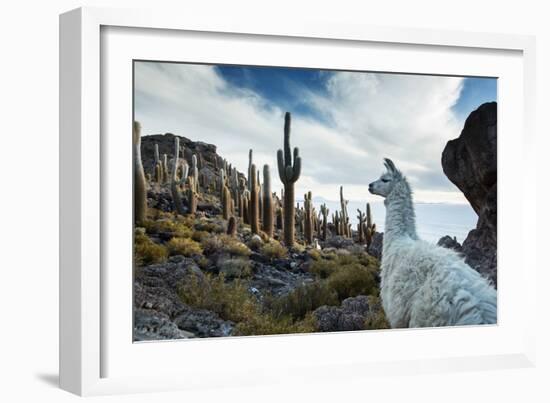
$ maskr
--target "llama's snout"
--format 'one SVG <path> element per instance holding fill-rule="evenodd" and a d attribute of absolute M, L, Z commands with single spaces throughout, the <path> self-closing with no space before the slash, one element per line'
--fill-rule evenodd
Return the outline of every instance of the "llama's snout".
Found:
<path fill-rule="evenodd" d="M 371 192 L 372 194 L 374 182 L 373 182 L 369 184 L 368 187 L 369 192 Z"/>

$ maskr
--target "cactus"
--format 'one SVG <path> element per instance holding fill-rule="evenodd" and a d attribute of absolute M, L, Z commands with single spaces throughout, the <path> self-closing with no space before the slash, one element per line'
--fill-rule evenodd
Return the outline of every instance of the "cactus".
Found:
<path fill-rule="evenodd" d="M 313 244 L 313 215 L 312 196 L 312 192 L 310 191 L 304 195 L 304 239 L 307 244 Z"/>
<path fill-rule="evenodd" d="M 223 218 L 227 220 L 229 217 L 231 210 L 231 205 L 232 201 L 231 194 L 228 187 L 224 183 L 223 187 L 222 204 L 222 210 Z"/>
<path fill-rule="evenodd" d="M 182 200 L 178 186 L 177 179 L 177 170 L 179 158 L 179 138 L 175 136 L 174 140 L 175 144 L 175 151 L 173 161 L 171 181 L 170 185 L 172 197 L 175 209 L 177 213 L 183 215 L 184 213 L 183 205 Z"/>
<path fill-rule="evenodd" d="M 183 186 L 184 186 L 187 180 L 188 175 L 189 171 L 189 166 L 185 160 L 184 160 L 182 165 L 181 166 L 181 172 L 180 185 Z"/>
<path fill-rule="evenodd" d="M 326 205 L 327 204 L 323 204 L 322 206 L 321 204 L 321 209 L 320 213 L 321 213 L 323 218 L 322 227 L 322 240 L 325 241 L 327 240 L 327 225 L 329 210 Z"/>
<path fill-rule="evenodd" d="M 340 234 L 346 237 L 352 236 L 349 230 L 349 218 L 347 210 L 348 200 L 344 200 L 343 190 L 343 186 L 340 186 L 340 198 L 341 210 L 340 219 L 341 225 Z"/>
<path fill-rule="evenodd" d="M 223 200 L 225 189 L 226 180 L 225 169 L 223 168 L 221 169 L 220 170 L 220 201 Z"/>
<path fill-rule="evenodd" d="M 141 127 L 139 122 L 134 121 L 133 126 L 133 147 L 134 169 L 134 221 L 136 225 L 141 225 L 145 222 L 147 209 L 146 186 L 145 176 L 141 158 Z"/>
<path fill-rule="evenodd" d="M 234 216 L 231 216 L 229 219 L 227 227 L 227 232 L 226 230 L 227 235 L 229 235 L 233 237 L 235 237 L 237 233 L 237 225 L 236 220 Z"/>
<path fill-rule="evenodd" d="M 187 200 L 188 198 L 188 213 L 193 215 L 196 213 L 197 203 L 197 194 L 195 190 L 196 188 L 195 180 L 193 176 L 189 176 L 188 179 Z"/>
<path fill-rule="evenodd" d="M 262 212 L 262 224 L 263 230 L 269 237 L 273 237 L 273 231 L 274 227 L 273 218 L 273 200 L 271 191 L 271 187 L 270 172 L 269 165 L 265 164 L 263 168 L 263 196 L 262 201 L 263 205 Z"/>
<path fill-rule="evenodd" d="M 169 180 L 168 160 L 168 158 L 167 154 L 163 154 L 162 171 L 163 169 L 163 183 L 167 183 Z"/>
<path fill-rule="evenodd" d="M 358 215 L 357 214 L 358 222 L 357 227 L 358 237 L 358 241 L 361 245 L 364 241 L 364 234 L 365 214 L 359 209 L 357 209 Z"/>
<path fill-rule="evenodd" d="M 243 200 L 243 220 L 245 224 L 250 224 L 250 191 L 247 189 L 245 189 L 242 196 Z"/>
<path fill-rule="evenodd" d="M 162 172 L 160 168 L 160 160 L 159 147 L 157 143 L 155 143 L 154 148 L 154 154 L 153 173 L 153 177 L 155 182 L 160 183 L 162 179 Z"/>
<path fill-rule="evenodd" d="M 259 234 L 259 187 L 256 181 L 256 168 L 254 164 L 252 164 L 251 169 L 251 184 L 249 210 L 251 230 L 253 234 Z"/>
<path fill-rule="evenodd" d="M 197 158 L 196 154 L 193 154 L 192 159 L 192 163 L 191 174 L 193 178 L 194 190 L 197 194 L 199 191 L 199 171 L 197 165 Z"/>
<path fill-rule="evenodd" d="M 295 147 L 293 156 L 291 155 L 290 140 L 291 115 L 288 111 L 285 115 L 284 134 L 284 150 L 278 150 L 277 155 L 279 177 L 284 186 L 284 234 L 283 239 L 288 248 L 294 246 L 295 231 L 294 186 L 295 182 L 299 179 L 301 171 L 301 160 L 298 147 Z"/>
<path fill-rule="evenodd" d="M 367 248 L 370 247 L 371 243 L 372 243 L 372 239 L 376 231 L 376 224 L 373 223 L 372 218 L 370 205 L 371 204 L 367 203 L 366 208 L 366 223 L 364 227 L 365 238 L 367 246 Z"/>
<path fill-rule="evenodd" d="M 249 151 L 249 155 L 248 172 L 248 190 L 251 191 L 251 182 L 252 184 L 251 172 L 253 157 L 253 151 L 251 148 Z"/>

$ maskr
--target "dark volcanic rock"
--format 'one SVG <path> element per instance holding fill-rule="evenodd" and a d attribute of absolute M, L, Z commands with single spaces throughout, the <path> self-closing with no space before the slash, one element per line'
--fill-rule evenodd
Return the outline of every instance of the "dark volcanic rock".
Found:
<path fill-rule="evenodd" d="M 452 238 L 447 235 L 443 237 L 437 242 L 438 247 L 439 246 L 440 246 L 457 251 L 458 252 L 462 252 L 462 247 L 458 241 L 457 243 L 456 237 Z"/>
<path fill-rule="evenodd" d="M 318 308 L 314 311 L 314 315 L 317 320 L 317 325 L 320 331 L 324 332 L 337 331 L 342 331 L 361 330 L 365 329 L 365 322 L 369 310 L 368 297 L 364 296 L 358 296 L 356 297 L 348 298 L 343 301 L 341 307 L 331 306 L 323 306 Z"/>
<path fill-rule="evenodd" d="M 134 286 L 134 341 L 173 339 L 195 337 L 218 337 L 230 335 L 234 327 L 233 323 L 220 318 L 216 313 L 202 309 L 193 308 L 181 302 L 177 292 L 179 285 L 190 280 L 191 276 L 196 276 L 200 281 L 205 277 L 192 259 L 180 256 L 171 258 L 167 263 L 146 266 L 136 271 Z"/>
<path fill-rule="evenodd" d="M 459 137 L 448 142 L 442 154 L 442 165 L 444 173 L 464 194 L 479 218 L 476 228 L 469 233 L 462 246 L 462 251 L 466 258 L 466 262 L 483 275 L 489 278 L 496 286 L 497 282 L 496 272 L 497 219 L 497 102 L 490 102 L 482 105 L 475 111 L 470 114 Z"/>
<path fill-rule="evenodd" d="M 370 255 L 375 257 L 379 259 L 380 260 L 382 259 L 383 241 L 383 233 L 377 232 L 373 235 L 372 241 L 367 250 L 367 251 Z"/>
<path fill-rule="evenodd" d="M 171 321 L 168 316 L 162 313 L 151 310 L 136 309 L 134 312 L 134 341 L 162 340 L 173 339 L 178 339 L 194 337 L 192 333 L 180 330 L 176 324 Z"/>

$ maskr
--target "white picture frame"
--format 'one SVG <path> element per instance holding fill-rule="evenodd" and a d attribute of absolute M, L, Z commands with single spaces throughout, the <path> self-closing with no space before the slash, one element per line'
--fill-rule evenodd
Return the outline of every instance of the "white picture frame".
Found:
<path fill-rule="evenodd" d="M 521 183 L 524 189 L 535 189 L 535 177 L 514 173 L 506 163 L 514 154 L 517 161 L 529 162 L 534 156 L 533 107 L 535 86 L 534 39 L 530 36 L 391 28 L 308 22 L 299 25 L 266 20 L 213 20 L 161 11 L 81 8 L 60 16 L 60 386 L 78 395 L 90 395 L 283 382 L 291 382 L 295 379 L 334 379 L 336 367 L 339 378 L 388 374 L 527 367 L 534 364 L 534 321 L 527 312 L 534 312 L 536 269 L 534 242 L 527 242 L 527 234 L 535 234 L 535 211 L 529 207 L 534 192 L 520 192 L 515 203 L 515 224 L 503 222 L 502 215 L 513 210 L 506 182 Z M 496 76 L 490 72 L 501 69 L 504 84 L 499 89 L 499 325 L 486 328 L 458 328 L 353 332 L 346 334 L 277 336 L 196 340 L 180 342 L 133 344 L 126 334 L 131 307 L 131 282 L 123 269 L 113 278 L 113 271 L 106 271 L 110 258 L 128 259 L 129 242 L 122 242 L 121 251 L 115 257 L 106 242 L 105 227 L 114 226 L 131 238 L 130 227 L 123 227 L 129 215 L 122 215 L 120 223 L 105 223 L 105 212 L 115 196 L 109 175 L 123 180 L 131 167 L 123 155 L 119 173 L 110 170 L 112 153 L 130 144 L 131 120 L 128 116 L 127 60 L 160 57 L 191 33 L 187 49 L 187 61 L 236 62 L 243 64 L 270 64 L 277 53 L 260 51 L 263 46 L 270 46 L 277 52 L 297 46 L 302 49 L 315 42 L 336 52 L 343 49 L 338 62 L 344 68 L 357 64 L 357 68 L 388 71 L 387 62 L 403 72 Z M 513 308 L 510 300 L 511 284 L 506 264 L 517 265 L 518 286 L 512 291 L 521 294 L 521 302 Z M 236 38 L 240 43 L 231 48 L 232 55 L 219 53 L 202 56 L 199 51 Z M 367 64 L 352 55 L 381 50 L 381 60 Z M 163 371 L 133 371 L 137 359 L 142 363 L 161 363 Z M 406 51 L 425 55 L 423 60 L 409 60 L 409 66 L 396 64 Z M 319 63 L 321 53 L 310 50 L 309 59 L 303 59 L 295 52 L 295 63 Z M 128 128 L 128 141 L 112 141 L 114 129 L 123 131 L 126 124 Z M 377 348 L 357 354 L 356 347 L 376 342 Z M 126 287 L 116 302 L 111 296 L 117 284 Z M 515 253 L 506 252 L 514 240 L 506 228 L 514 225 Z M 212 44 L 193 45 L 191 41 L 212 36 Z M 437 347 L 442 340 L 456 342 L 455 348 Z M 131 43 L 132 36 L 141 35 L 139 52 Z M 502 60 L 501 66 L 487 65 L 491 58 Z M 321 356 L 314 353 L 323 347 L 329 352 Z M 247 46 L 257 46 L 258 50 L 246 52 Z M 121 118 L 116 122 L 110 120 L 111 114 Z M 185 357 L 185 364 L 174 358 L 179 356 Z M 438 52 L 447 55 L 441 58 L 434 56 Z M 382 337 L 386 346 L 379 347 Z"/>

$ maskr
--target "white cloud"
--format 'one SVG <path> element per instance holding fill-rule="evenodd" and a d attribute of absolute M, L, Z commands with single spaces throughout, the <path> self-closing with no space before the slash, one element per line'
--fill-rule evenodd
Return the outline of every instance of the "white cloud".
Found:
<path fill-rule="evenodd" d="M 297 196 L 311 189 L 315 195 L 336 200 L 340 183 L 345 186 L 346 197 L 353 200 L 373 199 L 367 190 L 367 184 L 376 179 L 383 170 L 381 158 L 390 157 L 409 178 L 418 201 L 443 201 L 466 202 L 463 197 L 443 174 L 440 160 L 442 151 L 447 141 L 459 135 L 462 123 L 457 121 L 451 109 L 458 99 L 463 84 L 461 78 L 428 76 L 350 73 L 338 72 L 328 78 L 326 92 L 314 93 L 297 86 L 296 95 L 318 112 L 323 120 L 293 115 L 291 145 L 299 147 L 302 158 L 302 175 L 297 184 Z M 248 163 L 248 149 L 253 148 L 255 164 L 260 167 L 265 163 L 270 164 L 274 191 L 281 187 L 276 170 L 276 151 L 283 146 L 283 111 L 254 92 L 230 85 L 210 66 L 175 64 L 136 63 L 136 117 L 142 124 L 144 134 L 170 132 L 217 145 L 219 153 L 244 173 Z"/>

